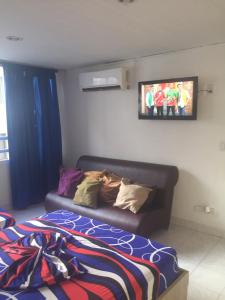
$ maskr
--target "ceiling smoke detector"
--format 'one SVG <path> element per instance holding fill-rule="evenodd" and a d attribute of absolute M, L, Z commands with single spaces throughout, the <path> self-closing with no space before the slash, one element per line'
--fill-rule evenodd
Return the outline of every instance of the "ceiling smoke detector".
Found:
<path fill-rule="evenodd" d="M 17 36 L 7 36 L 6 39 L 10 41 L 16 42 L 24 40 L 22 39 L 24 38 Z"/>

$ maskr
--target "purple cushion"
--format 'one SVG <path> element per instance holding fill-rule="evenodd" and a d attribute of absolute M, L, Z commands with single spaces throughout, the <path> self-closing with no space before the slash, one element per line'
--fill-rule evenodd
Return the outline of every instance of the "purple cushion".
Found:
<path fill-rule="evenodd" d="M 60 171 L 60 176 L 57 194 L 61 196 L 70 197 L 68 198 L 73 198 L 78 184 L 82 181 L 84 177 L 84 173 L 82 170 L 78 169 L 68 169 L 62 168 Z"/>

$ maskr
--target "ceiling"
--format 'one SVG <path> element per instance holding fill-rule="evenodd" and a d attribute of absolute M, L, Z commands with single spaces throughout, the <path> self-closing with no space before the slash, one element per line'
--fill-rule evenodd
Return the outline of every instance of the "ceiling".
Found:
<path fill-rule="evenodd" d="M 225 43 L 225 0 L 136 0 L 132 3 L 128 4 L 121 3 L 117 0 L 0 0 L 0 59 L 42 66 L 60 68 L 70 68 L 78 66 L 108 62 L 144 56 L 219 43 Z M 5 39 L 10 35 L 16 35 L 24 38 L 23 42 L 11 42 Z"/>

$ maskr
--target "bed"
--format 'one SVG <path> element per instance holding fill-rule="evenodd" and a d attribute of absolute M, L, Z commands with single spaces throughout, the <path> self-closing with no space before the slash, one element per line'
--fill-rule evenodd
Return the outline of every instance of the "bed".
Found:
<path fill-rule="evenodd" d="M 2 208 L 0 208 L 0 229 L 2 229 L 6 228 L 10 226 L 13 226 L 15 224 L 15 220 L 14 218 L 9 212 Z"/>
<path fill-rule="evenodd" d="M 48 213 L 39 218 L 28 221 L 15 227 L 10 227 L 0 232 L 0 240 L 8 239 L 15 240 L 19 237 L 29 233 L 42 231 L 50 228 L 60 232 L 64 231 L 72 233 L 76 232 L 77 236 L 86 239 L 88 236 L 88 243 L 91 243 L 93 249 L 99 245 L 105 248 L 103 253 L 116 252 L 114 254 L 129 263 L 127 269 L 130 274 L 135 274 L 134 278 L 127 283 L 125 295 L 123 289 L 117 289 L 117 285 L 109 286 L 111 280 L 108 280 L 103 284 L 104 288 L 111 288 L 112 294 L 108 293 L 104 298 L 92 287 L 90 295 L 90 286 L 83 286 L 80 284 L 78 288 L 74 282 L 70 285 L 70 280 L 59 286 L 58 284 L 53 286 L 30 290 L 18 290 L 14 291 L 4 290 L 0 290 L 0 299 L 74 299 L 102 299 L 106 300 L 117 299 L 134 299 L 185 300 L 187 296 L 188 273 L 180 269 L 178 265 L 176 252 L 173 248 L 165 246 L 156 242 L 101 222 L 97 220 L 82 216 L 66 210 L 59 210 L 54 212 Z M 138 268 L 143 268 L 143 262 L 145 262 L 144 268 L 149 268 L 148 274 L 153 274 L 154 279 L 147 277 L 141 279 L 141 273 Z M 141 289 L 139 294 L 138 289 L 134 289 L 135 279 L 140 283 Z M 104 275 L 100 280 L 103 281 L 108 277 Z M 90 274 L 83 275 L 85 278 L 92 275 L 90 271 Z M 77 290 L 83 295 L 78 297 Z M 134 264 L 138 266 L 136 269 L 132 269 Z M 89 279 L 85 281 L 90 283 Z M 151 284 L 151 292 L 149 289 Z M 149 281 L 145 278 L 150 278 Z"/>

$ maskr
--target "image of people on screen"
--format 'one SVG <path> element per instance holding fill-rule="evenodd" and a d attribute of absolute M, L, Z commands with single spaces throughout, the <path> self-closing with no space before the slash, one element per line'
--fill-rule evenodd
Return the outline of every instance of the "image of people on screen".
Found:
<path fill-rule="evenodd" d="M 145 100 L 147 110 L 147 114 L 150 116 L 153 116 L 154 110 L 154 94 L 153 85 L 148 85 L 146 91 L 147 89 L 146 93 Z"/>
<path fill-rule="evenodd" d="M 165 97 L 164 92 L 162 88 L 162 86 L 160 83 L 156 88 L 157 90 L 154 95 L 154 101 L 157 112 L 157 116 L 163 116 L 163 109 L 164 101 Z"/>
<path fill-rule="evenodd" d="M 167 109 L 167 115 L 168 117 L 171 113 L 173 117 L 174 115 L 175 117 L 176 106 L 177 108 L 178 96 L 178 91 L 175 85 L 175 83 L 170 83 L 169 82 L 168 87 L 165 92 L 166 103 Z"/>
<path fill-rule="evenodd" d="M 178 113 L 180 116 L 184 116 L 186 112 L 186 107 L 188 103 L 191 99 L 190 95 L 187 89 L 183 86 L 183 82 L 178 82 L 177 86 L 178 90 L 178 103 L 177 105 L 178 109 Z"/>
<path fill-rule="evenodd" d="M 193 81 L 184 81 L 182 82 L 176 82 L 148 84 L 143 84 L 142 89 L 141 113 L 150 116 L 164 117 L 187 116 L 192 114 L 193 98 Z"/>

